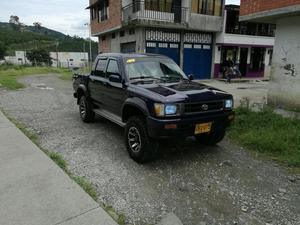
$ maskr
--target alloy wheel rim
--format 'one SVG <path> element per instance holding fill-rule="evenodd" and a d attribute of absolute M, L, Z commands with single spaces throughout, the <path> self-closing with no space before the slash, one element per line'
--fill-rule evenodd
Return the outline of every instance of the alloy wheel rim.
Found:
<path fill-rule="evenodd" d="M 81 101 L 80 106 L 80 114 L 82 118 L 84 118 L 86 113 L 86 107 L 84 101 Z"/>
<path fill-rule="evenodd" d="M 130 127 L 128 134 L 128 143 L 132 152 L 136 153 L 140 151 L 141 147 L 141 139 L 140 134 L 137 128 L 135 127 Z"/>

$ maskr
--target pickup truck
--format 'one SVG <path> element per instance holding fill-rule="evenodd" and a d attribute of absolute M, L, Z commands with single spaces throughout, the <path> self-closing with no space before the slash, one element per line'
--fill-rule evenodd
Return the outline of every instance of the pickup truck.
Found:
<path fill-rule="evenodd" d="M 73 74 L 73 80 L 74 96 L 77 100 L 81 119 L 85 122 L 92 122 L 96 114 L 109 120 L 125 128 L 125 143 L 130 156 L 135 162 L 142 163 L 154 159 L 158 149 L 160 139 L 174 139 L 194 136 L 199 143 L 210 145 L 214 145 L 221 141 L 224 137 L 226 129 L 234 119 L 233 102 L 232 95 L 212 87 L 193 81 L 193 75 L 186 76 L 176 63 L 167 57 L 161 55 L 147 54 L 132 54 L 108 53 L 97 56 L 90 75 L 83 75 Z"/>

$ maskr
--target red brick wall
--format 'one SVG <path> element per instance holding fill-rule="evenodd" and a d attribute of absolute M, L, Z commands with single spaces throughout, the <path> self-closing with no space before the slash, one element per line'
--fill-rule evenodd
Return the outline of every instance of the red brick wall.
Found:
<path fill-rule="evenodd" d="M 241 0 L 240 16 L 241 15 L 242 16 L 259 12 L 266 11 L 290 6 L 300 4 L 300 0 Z"/>
<path fill-rule="evenodd" d="M 111 44 L 110 41 L 109 37 L 106 37 L 105 40 L 102 40 L 102 37 L 97 38 L 99 39 L 98 46 L 99 52 L 103 53 L 107 53 L 111 52 L 110 45 Z"/>
<path fill-rule="evenodd" d="M 99 23 L 98 20 L 98 19 L 91 21 L 91 26 L 92 34 L 94 34 L 105 31 L 105 30 L 109 30 L 115 27 L 121 26 L 122 22 L 122 0 L 109 0 L 109 5 L 108 20 Z M 90 4 L 92 4 L 98 0 L 90 0 Z"/>

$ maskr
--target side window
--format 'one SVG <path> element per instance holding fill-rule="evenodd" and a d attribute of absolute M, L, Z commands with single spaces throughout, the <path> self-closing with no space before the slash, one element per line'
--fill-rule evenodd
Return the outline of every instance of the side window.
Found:
<path fill-rule="evenodd" d="M 105 72 L 107 61 L 107 59 L 99 59 L 97 63 L 96 68 L 94 72 L 94 75 L 97 76 L 101 77 L 105 77 Z"/>
<path fill-rule="evenodd" d="M 110 60 L 107 68 L 107 76 L 109 76 L 113 74 L 116 75 L 116 74 L 120 74 L 120 73 L 117 62 L 116 60 Z"/>

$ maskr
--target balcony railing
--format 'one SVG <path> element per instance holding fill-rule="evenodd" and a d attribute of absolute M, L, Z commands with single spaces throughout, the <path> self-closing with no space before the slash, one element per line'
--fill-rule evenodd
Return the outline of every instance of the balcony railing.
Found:
<path fill-rule="evenodd" d="M 162 7 L 160 6 L 156 8 L 150 7 L 150 5 L 142 1 L 138 2 L 136 2 L 123 7 L 122 12 L 122 16 L 123 22 L 128 23 L 135 21 L 142 20 L 144 20 L 148 22 L 151 21 L 178 24 L 187 24 L 188 20 L 188 15 L 189 10 L 188 8 L 173 6 L 169 6 Z"/>

